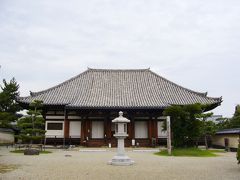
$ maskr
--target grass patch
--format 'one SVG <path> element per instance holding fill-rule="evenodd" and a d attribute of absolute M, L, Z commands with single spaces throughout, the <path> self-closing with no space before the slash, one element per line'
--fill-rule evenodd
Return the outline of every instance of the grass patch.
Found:
<path fill-rule="evenodd" d="M 210 151 L 214 153 L 225 153 L 227 152 L 223 149 L 216 149 L 212 150 L 212 149 L 208 151 Z"/>
<path fill-rule="evenodd" d="M 24 151 L 25 150 L 13 150 L 9 152 L 14 153 L 22 153 L 23 155 Z M 53 153 L 51 151 L 40 151 L 40 154 L 46 154 Z"/>
<path fill-rule="evenodd" d="M 12 171 L 16 169 L 17 169 L 18 166 L 16 165 L 8 165 L 0 164 L 0 173 L 6 173 L 10 171 Z"/>
<path fill-rule="evenodd" d="M 172 155 L 171 156 L 192 157 L 214 157 L 219 156 L 213 152 L 216 152 L 216 150 L 204 150 L 196 148 L 177 148 L 172 151 Z M 167 150 L 165 150 L 155 153 L 156 155 L 163 156 L 169 156 Z"/>

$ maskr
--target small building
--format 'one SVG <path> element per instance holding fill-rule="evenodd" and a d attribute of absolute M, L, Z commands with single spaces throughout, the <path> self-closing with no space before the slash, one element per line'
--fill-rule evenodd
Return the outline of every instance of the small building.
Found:
<path fill-rule="evenodd" d="M 29 97 L 21 97 L 17 100 L 24 108 L 28 108 L 29 104 L 35 99 L 42 100 L 44 105 L 43 110 L 43 115 L 46 121 L 46 133 L 47 143 L 59 143 L 68 142 L 72 144 L 79 144 L 87 146 L 101 146 L 110 144 L 116 147 L 116 140 L 113 136 L 114 132 L 114 125 L 111 121 L 118 116 L 118 111 L 123 111 L 125 117 L 131 120 L 128 126 L 128 138 L 126 138 L 125 145 L 129 146 L 134 142 L 140 146 L 151 146 L 153 141 L 160 143 L 166 141 L 166 133 L 162 127 L 163 122 L 162 117 L 164 109 L 172 105 L 184 105 L 198 103 L 209 105 L 207 111 L 213 109 L 221 104 L 222 98 L 217 98 L 207 97 L 207 93 L 202 93 L 196 92 L 178 85 L 162 77 L 148 69 L 115 70 L 109 69 L 89 69 L 84 72 L 60 84 L 46 90 L 38 92 L 31 92 Z"/>
<path fill-rule="evenodd" d="M 14 131 L 12 129 L 4 128 L 0 128 L 0 144 L 13 144 L 15 139 L 14 135 Z"/>
<path fill-rule="evenodd" d="M 237 150 L 240 136 L 240 128 L 234 128 L 230 129 L 226 129 L 219 131 L 218 130 L 212 138 L 212 145 L 213 147 L 222 148 L 227 148 L 231 150 L 231 151 L 235 151 Z"/>

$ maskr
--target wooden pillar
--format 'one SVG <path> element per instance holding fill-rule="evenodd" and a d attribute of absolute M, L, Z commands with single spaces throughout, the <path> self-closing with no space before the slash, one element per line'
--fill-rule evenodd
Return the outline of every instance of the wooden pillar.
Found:
<path fill-rule="evenodd" d="M 47 111 L 46 108 L 44 108 L 42 114 L 42 115 L 44 119 L 44 130 L 46 130 L 46 115 Z M 46 136 L 45 134 L 45 138 L 46 140 Z"/>
<path fill-rule="evenodd" d="M 108 139 L 111 139 L 111 133 L 112 121 L 109 116 L 109 112 L 106 117 L 106 132 L 105 130 L 106 134 L 106 138 Z"/>
<path fill-rule="evenodd" d="M 108 144 L 109 136 L 109 120 L 107 116 L 107 114 L 105 114 L 104 117 L 104 142 L 106 146 Z"/>
<path fill-rule="evenodd" d="M 129 121 L 130 119 L 130 123 L 127 123 L 127 131 L 128 137 L 126 138 L 131 139 L 132 139 L 132 114 L 128 113 L 129 114 L 128 117 Z"/>
<path fill-rule="evenodd" d="M 151 141 L 152 137 L 152 117 L 150 117 L 150 119 L 148 121 L 148 137 Z"/>
<path fill-rule="evenodd" d="M 129 138 L 131 139 L 135 139 L 135 118 L 134 114 L 131 114 L 130 123 L 128 123 L 128 128 Z"/>
<path fill-rule="evenodd" d="M 157 119 L 158 118 L 154 117 L 153 122 L 153 137 L 156 138 L 158 137 L 158 133 L 157 130 L 158 132 L 157 123 Z"/>
<path fill-rule="evenodd" d="M 105 115 L 104 114 L 103 124 L 104 122 L 103 126 L 103 130 L 104 136 L 103 137 L 105 140 L 107 133 L 107 120 Z"/>
<path fill-rule="evenodd" d="M 85 137 L 85 118 L 84 120 L 82 116 L 81 119 L 81 144 L 84 143 Z"/>
<path fill-rule="evenodd" d="M 69 123 L 67 111 L 65 109 L 64 114 L 65 118 L 64 119 L 64 138 L 69 138 Z"/>
<path fill-rule="evenodd" d="M 109 113 L 105 113 L 104 120 L 104 135 L 107 135 L 104 137 L 106 140 L 111 138 L 111 121 L 109 115 Z"/>
<path fill-rule="evenodd" d="M 92 131 L 92 126 L 91 119 L 90 121 L 87 117 L 86 122 L 86 127 L 85 125 L 86 129 L 85 128 L 86 139 L 88 136 L 88 141 L 91 137 L 92 132 L 91 134 Z"/>
<path fill-rule="evenodd" d="M 127 123 L 127 131 L 128 137 L 126 138 L 132 139 L 132 132 L 131 131 L 132 127 L 130 126 L 132 126 L 131 122 L 132 120 L 130 118 L 130 123 Z"/>

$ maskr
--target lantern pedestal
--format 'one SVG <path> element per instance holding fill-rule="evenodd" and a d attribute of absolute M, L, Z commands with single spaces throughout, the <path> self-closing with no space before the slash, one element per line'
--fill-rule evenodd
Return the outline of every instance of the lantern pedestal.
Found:
<path fill-rule="evenodd" d="M 111 161 L 109 161 L 109 164 L 119 166 L 126 166 L 134 164 L 134 161 L 129 158 L 129 157 L 125 155 L 123 156 L 119 156 L 117 155 L 113 157 Z"/>
<path fill-rule="evenodd" d="M 120 111 L 119 113 L 119 117 L 114 119 L 112 122 L 115 123 L 116 126 L 115 131 L 117 133 L 113 135 L 117 138 L 118 145 L 117 143 L 117 155 L 113 157 L 111 161 L 108 162 L 108 164 L 120 166 L 124 166 L 131 165 L 135 162 L 129 158 L 129 157 L 125 155 L 124 143 L 124 139 L 128 136 L 127 131 L 127 123 L 128 123 L 131 121 L 126 118 L 123 117 L 123 112 Z"/>
<path fill-rule="evenodd" d="M 109 164 L 114 165 L 121 166 L 125 166 L 134 164 L 134 161 L 130 159 L 127 155 L 125 155 L 124 143 L 124 139 L 128 136 L 125 134 L 115 134 L 114 136 L 117 138 L 118 142 L 117 155 L 113 157 L 111 161 L 108 162 Z"/>

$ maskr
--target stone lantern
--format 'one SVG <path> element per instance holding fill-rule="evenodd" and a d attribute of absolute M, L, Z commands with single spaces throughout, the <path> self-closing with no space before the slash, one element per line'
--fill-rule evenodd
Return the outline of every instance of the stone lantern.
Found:
<path fill-rule="evenodd" d="M 115 123 L 115 133 L 114 135 L 117 139 L 117 155 L 113 157 L 111 161 L 109 161 L 109 164 L 114 165 L 132 165 L 134 162 L 129 157 L 125 155 L 124 144 L 124 139 L 128 136 L 127 131 L 127 123 L 128 123 L 131 121 L 124 117 L 123 118 L 123 113 L 121 110 L 119 113 L 119 117 L 118 117 L 111 121 L 114 123 Z"/>

